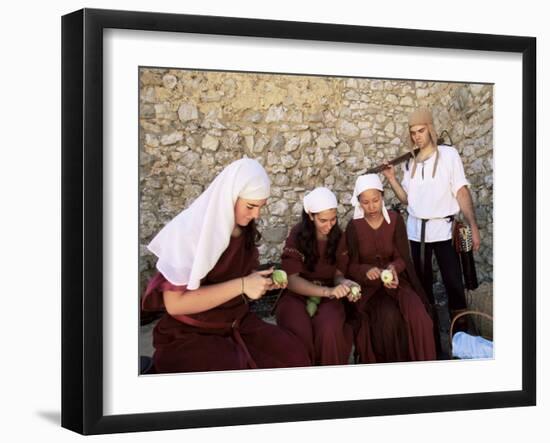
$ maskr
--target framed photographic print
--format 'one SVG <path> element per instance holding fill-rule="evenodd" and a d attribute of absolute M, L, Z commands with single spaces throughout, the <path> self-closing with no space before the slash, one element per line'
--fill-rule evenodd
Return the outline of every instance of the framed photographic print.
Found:
<path fill-rule="evenodd" d="M 535 305 L 536 214 L 535 135 L 536 131 L 535 70 L 535 38 L 218 17 L 84 9 L 62 17 L 62 183 L 63 187 L 62 426 L 83 434 L 93 434 L 535 405 L 536 398 Z M 478 281 L 490 296 L 492 358 L 457 359 L 448 358 L 396 362 L 270 367 L 253 369 L 151 371 L 139 363 L 152 361 L 152 330 L 158 319 L 144 321 L 140 299 L 155 271 L 156 258 L 146 247 L 166 224 L 194 202 L 229 164 L 245 156 L 258 161 L 269 175 L 272 190 L 257 224 L 263 237 L 259 245 L 259 263 L 277 263 L 289 229 L 301 219 L 304 196 L 315 187 L 330 187 L 338 200 L 337 213 L 342 229 L 352 216 L 351 200 L 356 179 L 376 166 L 408 152 L 409 116 L 417 107 L 430 107 L 443 145 L 453 145 L 463 162 L 481 235 L 481 247 L 475 254 Z M 249 308 L 267 323 L 277 323 L 269 306 L 254 301 Z M 385 203 L 399 211 L 397 193 L 385 182 Z M 483 311 L 481 292 L 468 292 L 473 309 Z M 514 215 L 508 209 L 510 200 L 516 202 Z M 443 287 L 436 274 L 436 289 Z"/>

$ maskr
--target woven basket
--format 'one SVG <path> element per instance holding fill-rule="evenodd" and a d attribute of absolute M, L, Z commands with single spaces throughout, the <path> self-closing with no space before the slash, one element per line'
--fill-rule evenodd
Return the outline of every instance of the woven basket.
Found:
<path fill-rule="evenodd" d="M 476 335 L 479 335 L 490 340 L 493 340 L 493 324 L 492 320 L 493 310 L 493 287 L 492 283 L 484 282 L 475 291 L 467 291 L 466 298 L 467 310 L 484 313 L 490 316 L 490 320 L 483 316 L 474 315 L 471 319 L 471 323 L 475 330 Z"/>
<path fill-rule="evenodd" d="M 483 319 L 487 322 L 492 323 L 493 319 L 491 315 L 482 312 L 470 310 L 466 310 L 461 312 L 454 316 L 451 322 L 449 333 L 450 355 L 452 355 L 452 345 L 453 347 L 452 341 L 454 333 L 454 327 L 457 320 L 462 317 L 468 315 L 478 319 Z M 492 327 L 491 330 L 491 336 L 490 338 L 481 334 L 482 337 L 492 341 Z"/>

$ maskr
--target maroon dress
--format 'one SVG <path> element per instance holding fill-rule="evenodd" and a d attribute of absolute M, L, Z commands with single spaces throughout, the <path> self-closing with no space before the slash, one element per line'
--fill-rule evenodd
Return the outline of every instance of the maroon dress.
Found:
<path fill-rule="evenodd" d="M 201 313 L 191 315 L 171 316 L 166 312 L 153 330 L 153 343 L 155 350 L 153 358 L 155 372 L 162 373 L 245 369 L 250 368 L 271 368 L 307 366 L 311 364 L 306 350 L 297 339 L 287 332 L 276 326 L 268 324 L 249 311 L 249 307 L 244 297 L 240 295 L 219 306 Z M 201 282 L 201 286 L 219 283 L 249 275 L 258 265 L 258 252 L 256 248 L 252 251 L 244 249 L 244 234 L 236 238 L 232 237 L 228 246 L 214 267 Z M 150 281 L 142 302 L 142 309 L 156 311 L 164 308 L 162 291 L 186 291 L 186 286 L 173 286 L 158 272 Z"/>
<path fill-rule="evenodd" d="M 339 365 L 348 363 L 353 341 L 353 332 L 350 325 L 346 323 L 346 315 L 344 306 L 341 300 L 323 297 L 314 316 L 310 317 L 306 310 L 306 301 L 308 297 L 292 292 L 287 288 L 277 302 L 276 311 L 277 324 L 300 338 L 307 348 L 311 359 L 317 365 Z M 330 264 L 325 257 L 327 241 L 318 241 L 317 245 L 320 258 L 313 272 L 308 271 L 305 266 L 302 253 L 297 249 L 296 238 L 299 225 L 296 225 L 291 231 L 286 241 L 282 256 L 282 269 L 286 271 L 288 275 L 298 274 L 303 278 L 312 282 L 325 286 L 333 287 L 336 269 L 345 269 L 346 260 L 345 239 L 343 234 L 337 252 L 337 264 Z M 344 267 L 340 268 L 338 263 L 343 263 Z"/>
<path fill-rule="evenodd" d="M 429 304 L 414 271 L 409 251 L 405 225 L 401 216 L 393 211 L 389 211 L 390 225 L 384 220 L 379 228 L 373 229 L 364 218 L 350 220 L 346 232 L 349 253 L 348 276 L 362 285 L 362 297 L 356 304 L 351 305 L 354 327 L 357 354 L 362 363 L 428 360 L 436 360 L 436 354 L 432 320 L 429 311 Z M 389 289 L 384 286 L 380 279 L 368 280 L 365 275 L 372 267 L 387 268 L 389 264 L 394 264 L 399 280 L 399 286 L 395 289 Z"/>

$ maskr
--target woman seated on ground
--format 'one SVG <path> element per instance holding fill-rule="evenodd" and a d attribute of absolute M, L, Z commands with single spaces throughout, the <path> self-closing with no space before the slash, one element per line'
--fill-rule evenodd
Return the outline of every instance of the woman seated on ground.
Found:
<path fill-rule="evenodd" d="M 253 272 L 258 266 L 258 250 L 256 246 L 259 236 L 255 223 L 269 195 L 270 183 L 264 168 L 255 160 L 243 158 L 227 166 L 197 199 L 163 228 L 147 247 L 158 257 L 157 268 L 159 272 L 150 282 L 143 300 L 143 309 L 157 310 L 162 306 L 166 312 L 154 329 L 154 371 L 159 373 L 304 366 L 311 364 L 304 346 L 289 333 L 276 326 L 265 323 L 249 310 L 248 300 L 257 300 L 269 290 L 282 287 L 273 283 L 270 277 L 272 270 Z"/>
<path fill-rule="evenodd" d="M 339 365 L 348 363 L 351 351 L 353 336 L 351 328 L 345 321 L 346 317 L 342 299 L 347 298 L 354 299 L 350 293 L 350 287 L 359 285 L 344 278 L 346 258 L 345 241 L 337 222 L 337 201 L 335 196 L 329 189 L 320 187 L 307 194 L 303 200 L 302 221 L 293 227 L 286 241 L 282 255 L 282 268 L 288 275 L 288 287 L 277 302 L 276 311 L 277 324 L 300 338 L 307 348 L 311 359 L 317 365 Z"/>
<path fill-rule="evenodd" d="M 429 304 L 414 270 L 410 255 L 405 225 L 400 213 L 385 209 L 382 183 L 377 175 L 370 174 L 358 177 L 351 202 L 355 209 L 353 217 L 346 229 L 346 236 L 349 256 L 348 275 L 363 286 L 362 298 L 353 308 L 356 349 L 360 362 L 365 363 L 428 360 L 436 359 L 435 343 L 433 333 L 433 324 L 428 309 Z"/>

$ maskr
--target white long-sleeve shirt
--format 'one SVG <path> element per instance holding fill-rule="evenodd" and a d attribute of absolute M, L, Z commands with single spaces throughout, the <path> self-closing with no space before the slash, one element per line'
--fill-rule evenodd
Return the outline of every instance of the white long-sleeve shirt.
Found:
<path fill-rule="evenodd" d="M 432 242 L 449 240 L 452 235 L 452 223 L 445 218 L 450 215 L 455 215 L 461 210 L 456 197 L 459 189 L 470 185 L 465 176 L 463 164 L 459 154 L 454 147 L 443 145 L 438 146 L 439 158 L 435 177 L 431 178 L 436 156 L 435 153 L 423 162 L 418 162 L 414 178 L 411 179 L 412 167 L 412 159 L 403 166 L 403 173 L 402 186 L 407 193 L 408 205 L 408 212 L 407 229 L 409 240 L 420 241 L 421 231 L 421 219 L 431 219 L 426 223 L 425 242 Z"/>

